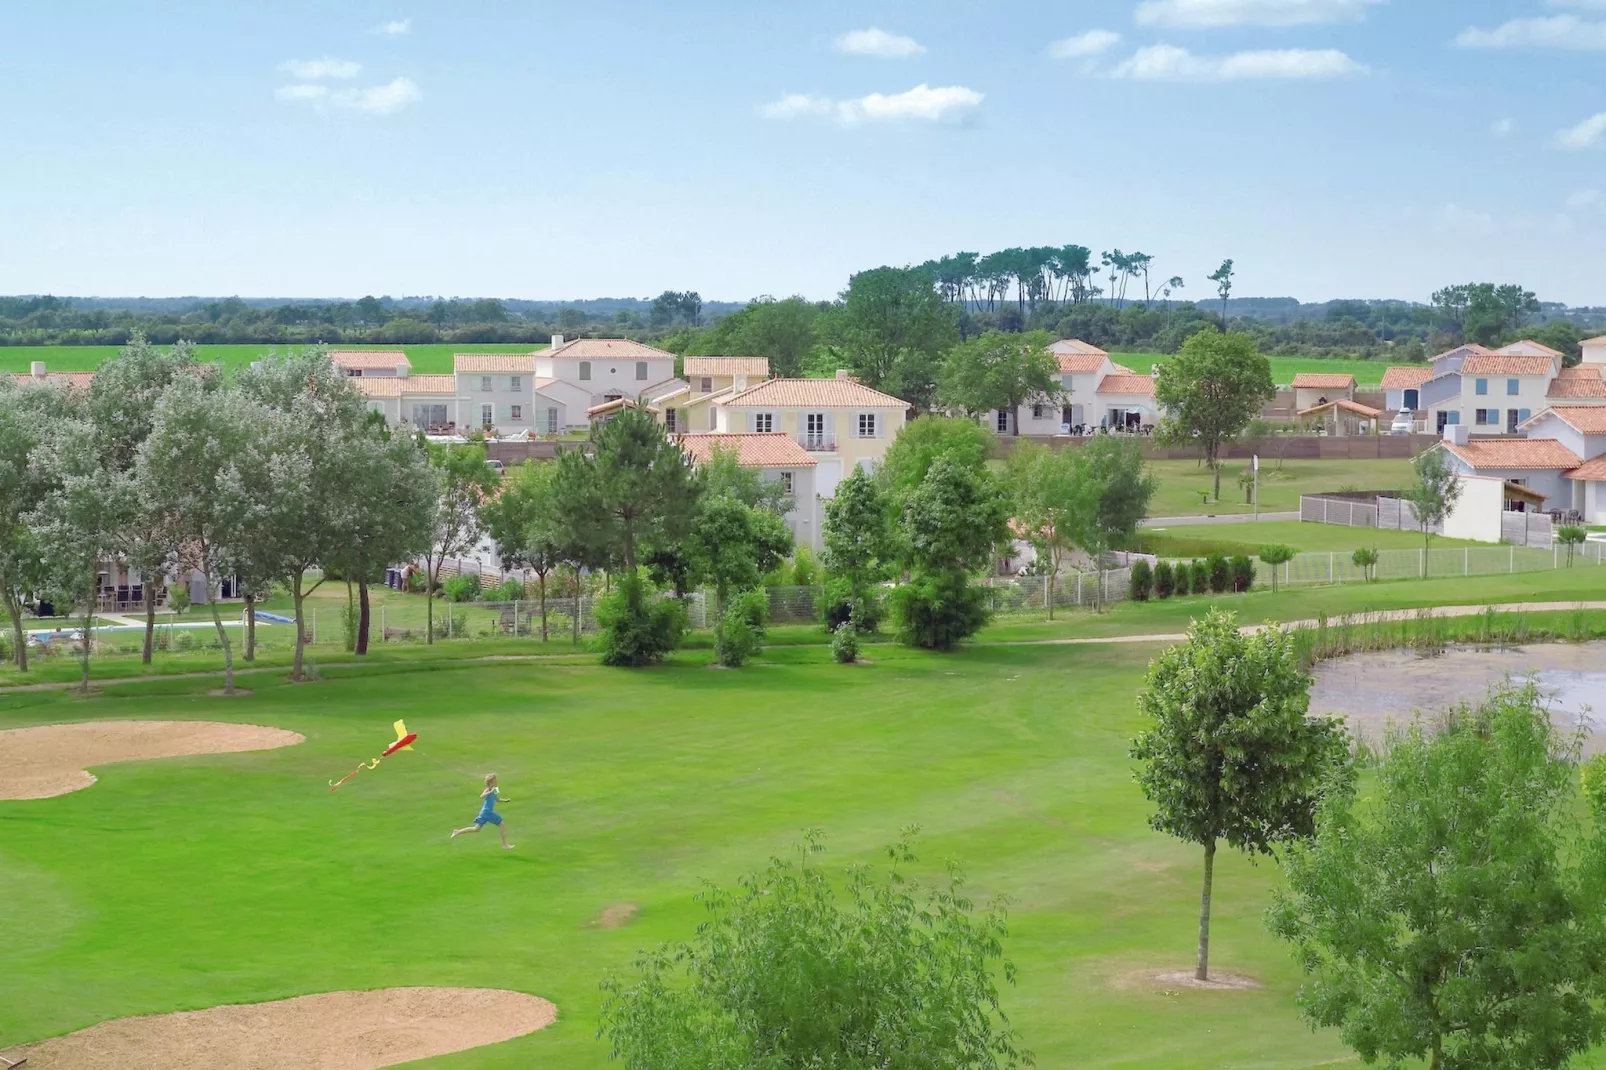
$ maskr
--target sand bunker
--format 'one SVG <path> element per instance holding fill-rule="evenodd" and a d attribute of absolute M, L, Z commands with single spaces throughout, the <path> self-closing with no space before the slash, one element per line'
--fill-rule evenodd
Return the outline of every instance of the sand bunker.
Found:
<path fill-rule="evenodd" d="M 603 909 L 593 923 L 596 928 L 608 930 L 620 928 L 629 923 L 635 917 L 639 909 L 635 903 L 613 903 Z"/>
<path fill-rule="evenodd" d="M 302 743 L 305 737 L 293 732 L 269 727 L 201 721 L 104 721 L 41 726 L 0 731 L 0 800 L 38 799 L 66 794 L 92 785 L 96 778 L 87 771 L 89 767 L 127 761 L 272 749 Z"/>
<path fill-rule="evenodd" d="M 1262 983 L 1249 975 L 1229 970 L 1211 969 L 1209 980 L 1201 981 L 1196 978 L 1194 968 L 1156 971 L 1152 966 L 1144 968 L 1125 968 L 1111 975 L 1109 981 L 1110 987 L 1124 990 L 1141 989 L 1166 993 L 1186 989 L 1217 991 L 1243 991 L 1261 989 Z"/>
<path fill-rule="evenodd" d="M 26 1056 L 28 1067 L 43 1070 L 94 1067 L 98 1070 L 218 1070 L 263 1070 L 300 1067 L 322 1070 L 371 1070 L 505 1041 L 540 1030 L 556 1021 L 556 1008 L 550 1002 L 527 994 L 493 989 L 394 988 L 378 990 L 322 993 L 273 1002 L 119 1019 L 6 1053 L 12 1060 Z"/>

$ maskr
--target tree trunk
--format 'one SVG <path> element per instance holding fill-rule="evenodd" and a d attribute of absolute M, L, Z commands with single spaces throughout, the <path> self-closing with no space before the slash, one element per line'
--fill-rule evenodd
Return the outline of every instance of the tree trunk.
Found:
<path fill-rule="evenodd" d="M 1055 619 L 1055 587 L 1057 576 L 1058 566 L 1051 566 L 1051 570 L 1048 578 L 1047 609 L 1048 619 L 1051 621 Z"/>
<path fill-rule="evenodd" d="M 304 596 L 302 588 L 302 573 L 298 571 L 294 577 L 292 588 L 296 634 L 293 667 L 291 680 L 300 683 L 303 679 L 305 639 L 304 610 Z"/>
<path fill-rule="evenodd" d="M 1208 981 L 1209 931 L 1213 878 L 1213 867 L 1216 850 L 1216 842 L 1213 837 L 1205 846 L 1204 859 L 1204 875 L 1201 899 L 1196 975 L 1196 980 Z"/>
<path fill-rule="evenodd" d="M 1220 498 L 1220 465 L 1213 457 L 1210 462 L 1213 471 L 1214 485 L 1213 500 L 1219 502 Z"/>
<path fill-rule="evenodd" d="M 368 650 L 371 622 L 371 606 L 367 580 L 363 579 L 358 581 L 359 616 L 355 652 L 358 656 L 365 656 Z"/>
<path fill-rule="evenodd" d="M 541 633 L 543 644 L 548 640 L 548 615 L 546 595 L 546 572 L 538 573 L 541 622 Z"/>
<path fill-rule="evenodd" d="M 248 592 L 245 596 L 245 628 L 244 661 L 253 662 L 255 654 L 255 634 L 256 618 L 255 595 Z"/>
<path fill-rule="evenodd" d="M 426 558 L 426 645 L 433 645 L 433 600 L 436 576 L 439 569 Z"/>
<path fill-rule="evenodd" d="M 81 652 L 82 672 L 80 686 L 81 694 L 89 694 L 90 662 L 92 650 L 92 624 L 95 610 L 94 587 L 92 586 L 86 596 L 82 634 Z"/>
<path fill-rule="evenodd" d="M 147 580 L 143 586 L 143 599 L 145 611 L 145 629 L 142 652 L 142 663 L 148 665 L 152 663 L 156 606 L 156 591 L 153 585 Z"/>
<path fill-rule="evenodd" d="M 577 565 L 574 569 L 575 593 L 575 600 L 573 608 L 573 644 L 579 646 L 581 639 L 581 614 L 583 607 L 583 587 L 581 581 L 581 571 Z"/>
<path fill-rule="evenodd" d="M 231 695 L 235 694 L 232 649 L 222 619 L 219 599 L 212 596 L 211 579 L 211 569 L 207 568 L 206 573 L 208 587 L 207 592 L 211 608 L 211 614 L 224 657 L 225 667 L 224 695 Z"/>
<path fill-rule="evenodd" d="M 21 607 L 9 587 L 5 593 L 5 603 L 11 622 L 16 651 L 15 657 L 19 672 L 28 672 L 26 637 L 22 622 Z"/>

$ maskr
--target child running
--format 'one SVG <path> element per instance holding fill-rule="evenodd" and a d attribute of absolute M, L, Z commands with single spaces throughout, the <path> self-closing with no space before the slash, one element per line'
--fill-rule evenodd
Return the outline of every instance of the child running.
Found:
<path fill-rule="evenodd" d="M 494 811 L 499 798 L 499 790 L 495 773 L 485 775 L 485 787 L 481 795 L 482 804 L 480 812 L 471 826 L 455 829 L 451 833 L 451 839 L 460 835 L 478 832 L 487 823 L 495 825 L 498 829 L 503 849 L 511 849 L 515 846 L 508 842 L 503 824 L 503 817 Z"/>

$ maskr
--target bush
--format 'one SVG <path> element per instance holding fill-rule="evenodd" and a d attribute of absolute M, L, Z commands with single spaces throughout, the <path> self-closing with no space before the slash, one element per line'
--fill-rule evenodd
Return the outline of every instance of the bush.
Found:
<path fill-rule="evenodd" d="M 859 652 L 858 633 L 856 628 L 850 620 L 838 626 L 832 635 L 831 648 L 833 658 L 840 664 L 849 664 L 857 661 Z"/>
<path fill-rule="evenodd" d="M 191 607 L 188 583 L 176 583 L 168 586 L 166 592 L 166 600 L 167 608 L 175 614 L 185 614 Z"/>
<path fill-rule="evenodd" d="M 476 601 L 481 593 L 481 583 L 479 575 L 463 574 L 447 579 L 442 586 L 443 591 L 448 601 L 461 603 Z"/>
<path fill-rule="evenodd" d="M 748 612 L 741 599 L 735 599 L 731 604 L 721 620 L 715 636 L 715 652 L 718 664 L 732 668 L 739 668 L 761 649 L 761 633 L 752 625 Z"/>
<path fill-rule="evenodd" d="M 824 597 L 821 602 L 823 622 L 827 631 L 834 634 L 838 627 L 851 619 L 861 634 L 870 634 L 877 631 L 882 617 L 881 597 L 873 590 L 864 592 L 855 603 L 851 585 L 847 580 L 839 578 L 828 578 L 825 584 Z"/>
<path fill-rule="evenodd" d="M 616 589 L 597 604 L 595 616 L 602 628 L 598 642 L 603 664 L 618 667 L 638 667 L 661 662 L 666 654 L 678 647 L 685 630 L 685 608 L 677 599 L 649 598 L 640 576 L 628 575 L 621 579 Z"/>
<path fill-rule="evenodd" d="M 1210 554 L 1205 560 L 1206 581 L 1211 592 L 1218 594 L 1228 591 L 1232 578 L 1231 566 L 1225 554 L 1218 551 Z"/>
<path fill-rule="evenodd" d="M 1191 592 L 1196 595 L 1209 593 L 1210 587 L 1210 568 L 1205 560 L 1194 560 L 1189 567 L 1191 572 L 1190 583 Z"/>
<path fill-rule="evenodd" d="M 1370 583 L 1375 577 L 1375 570 L 1379 560 L 1379 554 L 1375 548 L 1359 548 L 1352 555 L 1352 563 L 1357 567 L 1362 569 L 1365 580 Z"/>
<path fill-rule="evenodd" d="M 799 546 L 795 552 L 792 564 L 792 581 L 794 585 L 806 587 L 815 585 L 819 580 L 819 567 L 815 557 L 807 546 Z"/>
<path fill-rule="evenodd" d="M 1230 561 L 1232 580 L 1232 589 L 1238 593 L 1247 592 L 1252 588 L 1255 576 L 1255 568 L 1253 563 L 1247 555 L 1236 555 Z"/>
<path fill-rule="evenodd" d="M 1130 572 L 1130 596 L 1134 601 L 1145 602 L 1149 600 L 1154 584 L 1154 574 L 1147 560 L 1141 558 L 1133 563 Z"/>
<path fill-rule="evenodd" d="M 1279 584 L 1277 566 L 1285 564 L 1291 560 L 1295 553 L 1292 548 L 1284 545 L 1273 545 L 1260 548 L 1259 556 L 1262 561 L 1270 566 L 1271 570 L 1272 590 L 1277 591 Z"/>
<path fill-rule="evenodd" d="M 490 593 L 490 600 L 504 602 L 522 601 L 525 597 L 524 584 L 517 579 L 509 578 Z"/>
<path fill-rule="evenodd" d="M 1154 571 L 1154 593 L 1156 598 L 1162 600 L 1170 598 L 1175 590 L 1176 579 L 1171 563 L 1161 560 L 1156 563 Z"/>
<path fill-rule="evenodd" d="M 1191 565 L 1187 562 L 1176 562 L 1173 567 L 1173 594 L 1178 597 L 1187 596 L 1191 591 Z"/>
<path fill-rule="evenodd" d="M 907 645 L 937 650 L 950 650 L 960 641 L 979 631 L 988 619 L 985 591 L 970 585 L 964 572 L 946 572 L 934 575 L 917 574 L 906 584 L 895 589 L 889 599 L 898 640 Z"/>
<path fill-rule="evenodd" d="M 761 639 L 767 634 L 769 605 L 767 595 L 763 590 L 754 589 L 741 592 L 731 599 L 726 611 L 727 616 L 734 610 L 740 613 L 756 636 Z"/>

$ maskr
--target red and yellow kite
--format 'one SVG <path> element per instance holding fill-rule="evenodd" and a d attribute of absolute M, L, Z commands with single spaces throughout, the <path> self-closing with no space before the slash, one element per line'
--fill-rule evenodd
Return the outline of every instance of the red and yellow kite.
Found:
<path fill-rule="evenodd" d="M 370 762 L 360 763 L 357 768 L 338 781 L 330 782 L 330 792 L 334 791 L 364 768 L 371 769 L 376 768 L 382 759 L 400 750 L 412 750 L 411 744 L 417 739 L 417 734 L 408 732 L 403 721 L 397 720 L 393 726 L 398 738 L 383 751 L 381 755 Z"/>

